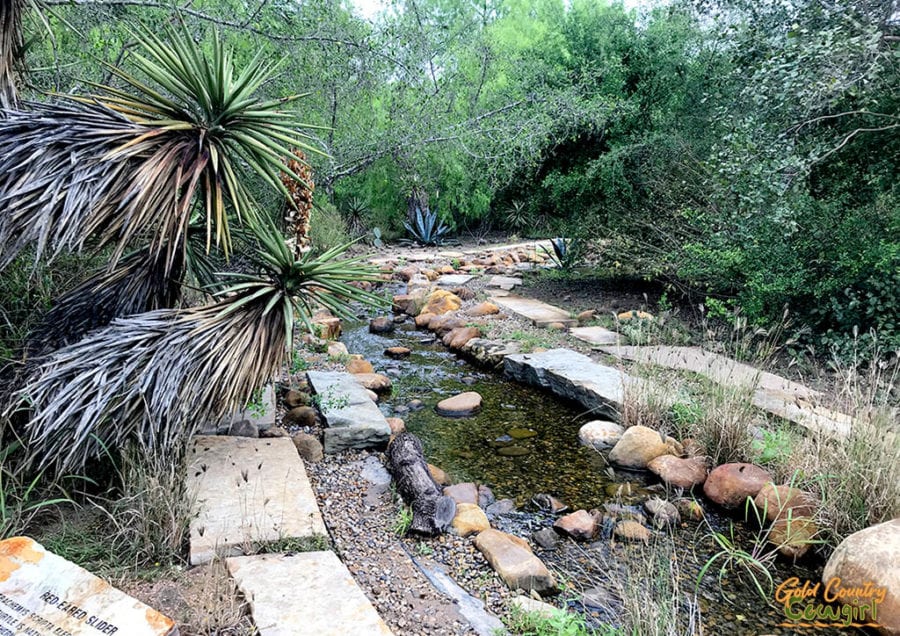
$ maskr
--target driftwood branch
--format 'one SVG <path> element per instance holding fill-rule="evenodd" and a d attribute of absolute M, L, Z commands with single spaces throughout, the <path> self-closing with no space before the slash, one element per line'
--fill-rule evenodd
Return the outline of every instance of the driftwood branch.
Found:
<path fill-rule="evenodd" d="M 387 453 L 388 467 L 393 477 L 399 493 L 411 506 L 413 517 L 409 530 L 421 534 L 434 535 L 442 533 L 449 525 L 456 513 L 456 502 L 451 498 L 443 495 L 440 487 L 431 476 L 424 457 L 421 442 L 415 435 L 405 432 L 397 436 L 388 446 Z"/>

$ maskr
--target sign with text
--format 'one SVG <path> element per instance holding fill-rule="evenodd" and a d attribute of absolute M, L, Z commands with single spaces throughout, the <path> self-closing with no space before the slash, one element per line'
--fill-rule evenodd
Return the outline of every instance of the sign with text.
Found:
<path fill-rule="evenodd" d="M 150 607 L 116 589 L 86 570 L 46 550 L 38 543 L 27 537 L 15 537 L 0 541 L 0 636 L 178 636 L 178 631 L 174 622 Z"/>

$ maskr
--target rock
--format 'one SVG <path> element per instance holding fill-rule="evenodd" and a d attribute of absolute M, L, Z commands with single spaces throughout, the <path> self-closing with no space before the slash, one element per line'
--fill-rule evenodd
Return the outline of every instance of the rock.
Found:
<path fill-rule="evenodd" d="M 844 589 L 870 585 L 885 592 L 884 600 L 877 605 L 877 621 L 881 626 L 878 631 L 886 635 L 900 635 L 900 549 L 900 518 L 866 528 L 850 535 L 839 544 L 825 566 L 821 579 L 826 586 L 840 578 L 840 587 Z M 867 598 L 862 600 L 862 604 L 870 602 Z"/>
<path fill-rule="evenodd" d="M 372 400 L 367 390 L 357 380 L 358 376 L 341 372 L 309 371 L 307 375 L 314 392 L 320 397 L 320 407 L 326 427 L 324 431 L 324 444 L 326 453 L 335 453 L 350 448 L 367 448 L 386 444 L 390 438 L 390 428 L 383 414 Z"/>
<path fill-rule="evenodd" d="M 405 431 L 406 429 L 405 423 L 403 419 L 395 417 L 387 417 L 386 420 L 389 424 L 392 435 L 396 435 Z"/>
<path fill-rule="evenodd" d="M 544 528 L 532 534 L 532 539 L 537 545 L 546 550 L 556 550 L 560 542 L 560 537 L 558 533 L 551 528 Z"/>
<path fill-rule="evenodd" d="M 417 399 L 413 399 L 407 404 L 407 408 L 411 411 L 417 411 L 422 410 L 425 406 L 424 401 Z"/>
<path fill-rule="evenodd" d="M 445 335 L 444 340 L 444 344 L 453 350 L 460 350 L 471 340 L 481 336 L 481 331 L 478 327 L 472 326 L 467 327 L 461 327 L 454 329 Z"/>
<path fill-rule="evenodd" d="M 440 274 L 436 271 L 432 269 L 420 269 L 420 274 L 426 278 L 430 282 L 434 282 L 439 278 Z"/>
<path fill-rule="evenodd" d="M 347 362 L 345 366 L 347 371 L 352 374 L 373 373 L 375 372 L 372 364 L 367 360 L 357 357 L 358 358 L 353 358 Z"/>
<path fill-rule="evenodd" d="M 384 354 L 388 357 L 394 359 L 401 359 L 409 357 L 412 351 L 409 348 L 400 346 L 392 347 L 385 349 Z"/>
<path fill-rule="evenodd" d="M 228 429 L 228 436 L 257 438 L 260 436 L 257 424 L 249 420 L 244 419 L 233 422 Z"/>
<path fill-rule="evenodd" d="M 567 505 L 555 497 L 545 493 L 541 493 L 533 496 L 531 502 L 542 511 L 550 512 L 552 514 L 559 514 L 569 509 Z"/>
<path fill-rule="evenodd" d="M 507 433 L 512 439 L 519 440 L 527 439 L 538 436 L 538 432 L 531 429 L 517 427 L 509 430 Z"/>
<path fill-rule="evenodd" d="M 504 358 L 508 355 L 519 353 L 521 349 L 520 344 L 514 341 L 506 342 L 497 341 L 479 338 L 476 338 L 469 341 L 463 346 L 463 352 L 473 357 L 478 363 L 493 368 L 502 367 Z"/>
<path fill-rule="evenodd" d="M 449 314 L 437 315 L 429 321 L 428 329 L 436 333 L 437 335 L 442 337 L 455 329 L 465 327 L 467 323 L 455 313 L 447 313 Z"/>
<path fill-rule="evenodd" d="M 396 269 L 393 273 L 393 277 L 404 282 L 409 282 L 412 278 L 418 274 L 418 268 L 414 266 L 409 266 L 405 267 Z"/>
<path fill-rule="evenodd" d="M 443 265 L 436 270 L 442 275 L 450 275 L 454 274 L 456 270 L 450 265 Z"/>
<path fill-rule="evenodd" d="M 621 438 L 625 430 L 622 426 L 613 422 L 604 420 L 594 420 L 583 425 L 579 430 L 579 439 L 582 444 L 598 451 L 605 450 L 613 447 Z"/>
<path fill-rule="evenodd" d="M 778 550 L 782 555 L 795 560 L 804 556 L 815 543 L 819 530 L 817 524 L 812 519 L 803 517 L 791 518 L 784 517 L 775 521 L 772 525 L 767 536 L 768 542 L 776 546 Z"/>
<path fill-rule="evenodd" d="M 309 404 L 310 398 L 308 394 L 306 393 L 294 390 L 289 390 L 284 394 L 283 402 L 287 409 L 291 409 Z"/>
<path fill-rule="evenodd" d="M 747 497 L 755 497 L 767 482 L 772 480 L 771 475 L 763 469 L 752 464 L 744 463 L 729 463 L 718 466 L 709 473 L 703 487 L 705 495 L 714 502 L 726 508 L 733 509 L 743 505 Z"/>
<path fill-rule="evenodd" d="M 593 608 L 610 611 L 610 609 L 618 606 L 618 602 L 614 594 L 606 587 L 597 586 L 587 589 L 582 594 L 582 603 L 589 608 Z"/>
<path fill-rule="evenodd" d="M 614 528 L 613 532 L 616 537 L 621 539 L 648 542 L 651 536 L 650 531 L 638 522 L 631 520 L 623 520 L 617 522 Z"/>
<path fill-rule="evenodd" d="M 685 459 L 667 454 L 655 458 L 648 463 L 647 469 L 658 476 L 667 484 L 687 490 L 704 483 L 708 475 L 707 461 L 706 457 L 693 457 Z"/>
<path fill-rule="evenodd" d="M 553 525 L 554 530 L 558 532 L 569 536 L 576 540 L 583 541 L 588 541 L 592 539 L 597 530 L 597 523 L 593 516 L 585 510 L 579 510 L 559 518 Z"/>
<path fill-rule="evenodd" d="M 554 321 L 547 324 L 546 328 L 553 331 L 565 331 L 568 329 L 567 325 L 561 322 Z"/>
<path fill-rule="evenodd" d="M 363 387 L 379 394 L 384 393 L 390 393 L 392 387 L 392 383 L 390 378 L 384 375 L 376 373 L 360 373 L 352 375 Z"/>
<path fill-rule="evenodd" d="M 373 391 L 369 389 L 364 389 L 367 396 L 371 401 L 376 403 L 380 400 L 378 394 Z"/>
<path fill-rule="evenodd" d="M 668 525 L 674 525 L 680 522 L 680 515 L 675 505 L 658 497 L 654 497 L 646 501 L 644 505 L 645 509 L 652 515 L 654 527 L 662 528 Z"/>
<path fill-rule="evenodd" d="M 676 500 L 675 505 L 679 512 L 682 518 L 694 521 L 700 521 L 704 519 L 705 515 L 703 508 L 697 501 L 684 498 Z"/>
<path fill-rule="evenodd" d="M 274 426 L 259 431 L 259 438 L 265 438 L 288 437 L 290 436 L 288 431 L 282 427 L 278 426 Z"/>
<path fill-rule="evenodd" d="M 617 315 L 617 319 L 621 322 L 625 322 L 633 320 L 653 320 L 653 315 L 647 312 L 643 311 L 632 310 L 630 311 L 622 312 Z"/>
<path fill-rule="evenodd" d="M 552 620 L 559 617 L 561 622 L 566 615 L 566 611 L 542 601 L 522 595 L 518 595 L 511 599 L 510 605 L 516 608 L 521 612 L 539 616 L 545 619 Z"/>
<path fill-rule="evenodd" d="M 448 474 L 440 468 L 429 463 L 427 466 L 428 470 L 435 482 L 441 486 L 449 486 L 452 482 Z"/>
<path fill-rule="evenodd" d="M 669 454 L 672 449 L 665 437 L 655 430 L 648 427 L 637 425 L 625 430 L 621 438 L 615 445 L 609 455 L 609 462 L 629 469 L 646 469 L 649 462 L 659 456 Z"/>
<path fill-rule="evenodd" d="M 501 499 L 488 506 L 485 510 L 489 517 L 494 517 L 510 513 L 516 511 L 516 506 L 514 501 L 510 499 Z"/>
<path fill-rule="evenodd" d="M 510 445 L 499 448 L 497 451 L 498 455 L 509 457 L 519 457 L 527 455 L 531 452 L 528 448 L 515 445 Z"/>
<path fill-rule="evenodd" d="M 450 291 L 455 295 L 463 301 L 467 301 L 473 299 L 475 296 L 475 292 L 469 288 L 463 287 L 458 287 Z"/>
<path fill-rule="evenodd" d="M 473 543 L 481 551 L 494 569 L 511 589 L 533 590 L 542 596 L 554 594 L 558 592 L 554 578 L 542 561 L 533 554 L 528 544 L 524 539 L 493 529 L 487 529 L 478 534 Z"/>
<path fill-rule="evenodd" d="M 768 521 L 772 522 L 789 517 L 793 519 L 804 518 L 814 518 L 818 508 L 818 502 L 814 495 L 802 490 L 784 485 L 777 486 L 773 483 L 766 483 L 753 500 L 758 511 L 765 516 Z"/>
<path fill-rule="evenodd" d="M 473 534 L 479 533 L 490 528 L 490 523 L 485 513 L 477 504 L 463 503 L 457 503 L 456 514 L 453 519 L 451 524 L 456 533 L 463 537 Z"/>
<path fill-rule="evenodd" d="M 319 337 L 325 340 L 335 340 L 340 337 L 342 329 L 341 322 L 339 318 L 329 315 L 323 315 L 319 317 L 313 317 L 312 323 Z"/>
<path fill-rule="evenodd" d="M 581 312 L 577 314 L 576 319 L 580 326 L 594 319 L 596 314 L 596 310 L 587 310 Z"/>
<path fill-rule="evenodd" d="M 486 509 L 489 505 L 493 504 L 496 500 L 494 493 L 488 486 L 481 484 L 478 487 L 478 504 L 482 509 Z"/>
<path fill-rule="evenodd" d="M 462 299 L 450 291 L 438 289 L 432 292 L 427 298 L 424 306 L 420 313 L 429 313 L 439 315 L 458 310 L 462 304 Z"/>
<path fill-rule="evenodd" d="M 292 409 L 285 414 L 283 420 L 283 424 L 287 426 L 304 427 L 310 427 L 315 426 L 317 419 L 317 412 L 315 408 L 307 406 L 299 406 Z"/>
<path fill-rule="evenodd" d="M 301 432 L 296 434 L 291 438 L 300 456 L 305 460 L 312 463 L 321 461 L 324 457 L 323 446 L 315 436 Z"/>
<path fill-rule="evenodd" d="M 415 317 L 414 321 L 417 328 L 426 328 L 429 326 L 431 319 L 435 318 L 435 314 L 429 313 L 421 313 Z"/>
<path fill-rule="evenodd" d="M 478 505 L 478 490 L 476 484 L 469 482 L 466 482 L 445 487 L 442 494 L 453 499 L 458 505 L 463 503 Z"/>
<path fill-rule="evenodd" d="M 349 351 L 344 343 L 335 341 L 330 341 L 327 346 L 327 355 L 331 358 L 340 358 L 349 355 Z"/>
<path fill-rule="evenodd" d="M 492 303 L 486 301 L 468 309 L 465 313 L 474 317 L 479 317 L 498 314 L 500 310 L 498 306 Z"/>
<path fill-rule="evenodd" d="M 369 328 L 369 332 L 375 334 L 384 334 L 393 332 L 395 328 L 395 324 L 391 318 L 382 316 L 383 317 L 378 317 L 370 321 Z"/>
<path fill-rule="evenodd" d="M 443 400 L 437 404 L 436 410 L 439 415 L 447 417 L 466 417 L 474 415 L 481 410 L 482 402 L 482 397 L 476 392 L 465 392 Z"/>

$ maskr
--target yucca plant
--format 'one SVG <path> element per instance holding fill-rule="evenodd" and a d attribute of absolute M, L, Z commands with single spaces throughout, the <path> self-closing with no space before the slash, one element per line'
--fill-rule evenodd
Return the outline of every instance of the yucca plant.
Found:
<path fill-rule="evenodd" d="M 282 237 L 269 225 L 261 234 L 255 260 L 259 270 L 253 274 L 230 274 L 236 283 L 218 294 L 216 303 L 185 309 L 161 309 L 117 319 L 104 328 L 92 331 L 79 341 L 56 350 L 32 371 L 3 415 L 11 418 L 17 410 L 29 410 L 32 416 L 22 430 L 33 466 L 61 472 L 81 468 L 88 459 L 100 456 L 105 448 L 118 448 L 135 439 L 151 450 L 171 454 L 204 422 L 216 422 L 249 400 L 255 390 L 278 372 L 291 345 L 295 320 L 308 327 L 314 307 L 325 306 L 338 315 L 346 315 L 353 300 L 379 305 L 383 299 L 352 286 L 350 281 L 377 280 L 375 269 L 361 266 L 358 259 L 340 259 L 347 246 L 335 248 L 316 258 L 307 253 L 297 259 Z"/>
<path fill-rule="evenodd" d="M 230 54 L 215 37 L 208 58 L 187 33 L 166 29 L 167 43 L 145 28 L 134 34 L 144 52 L 129 55 L 136 74 L 112 67 L 126 89 L 96 85 L 97 94 L 86 98 L 65 98 L 49 104 L 28 104 L 26 109 L 9 111 L 0 124 L 0 207 L 7 211 L 0 219 L 0 267 L 4 267 L 28 244 L 34 245 L 39 258 L 82 248 L 88 240 L 114 246 L 111 260 L 114 264 L 139 237 L 149 236 L 152 255 L 164 254 L 167 271 L 175 265 L 178 250 L 195 206 L 206 223 L 208 249 L 214 243 L 229 252 L 229 215 L 252 220 L 255 206 L 244 182 L 250 173 L 288 197 L 280 173 L 299 179 L 286 164 L 292 147 L 310 150 L 294 116 L 280 109 L 298 95 L 276 100 L 261 100 L 255 93 L 279 66 L 257 56 L 239 74 L 234 72 Z"/>
<path fill-rule="evenodd" d="M 21 58 L 21 52 L 24 46 L 24 39 L 22 29 L 22 15 L 25 9 L 26 0 L 4 0 L 0 5 L 0 107 L 6 109 L 16 104 L 17 98 L 16 84 L 17 80 L 17 68 L 20 64 Z"/>

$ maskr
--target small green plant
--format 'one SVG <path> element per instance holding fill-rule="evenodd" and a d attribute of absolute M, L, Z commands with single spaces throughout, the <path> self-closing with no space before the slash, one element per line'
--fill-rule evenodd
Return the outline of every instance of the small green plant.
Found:
<path fill-rule="evenodd" d="M 743 574 L 763 601 L 768 601 L 774 589 L 774 581 L 771 571 L 775 556 L 775 551 L 762 552 L 765 541 L 753 541 L 753 549 L 749 552 L 739 547 L 735 534 L 734 524 L 730 521 L 727 533 L 710 530 L 707 536 L 718 550 L 702 565 L 697 578 L 695 592 L 698 592 L 704 576 L 711 570 L 717 572 L 717 579 L 720 587 L 726 577 L 738 573 Z M 718 570 L 713 570 L 714 566 L 718 566 Z"/>
<path fill-rule="evenodd" d="M 396 516 L 391 526 L 391 530 L 398 538 L 406 535 L 411 525 L 413 518 L 412 509 L 408 506 L 401 503 L 398 508 Z"/>
<path fill-rule="evenodd" d="M 26 476 L 16 464 L 15 454 L 22 445 L 17 440 L 0 450 L 0 540 L 19 534 L 27 529 L 34 517 L 42 511 L 56 505 L 73 502 L 67 497 L 44 497 L 48 489 L 47 484 L 43 483 L 43 473 L 39 472 L 32 476 Z"/>
<path fill-rule="evenodd" d="M 452 258 L 450 262 L 451 266 L 456 270 L 458 270 L 461 266 L 461 262 L 459 258 Z"/>
<path fill-rule="evenodd" d="M 434 550 L 431 545 L 424 541 L 419 541 L 416 545 L 416 554 L 420 556 L 430 556 L 434 554 Z"/>
<path fill-rule="evenodd" d="M 268 542 L 260 543 L 254 547 L 253 553 L 258 554 L 268 553 L 272 554 L 279 553 L 295 553 L 328 550 L 330 547 L 328 537 L 321 534 L 315 534 L 307 537 L 287 537 Z"/>
<path fill-rule="evenodd" d="M 430 209 L 423 211 L 421 207 L 417 206 L 415 212 L 412 225 L 409 221 L 404 222 L 404 226 L 412 236 L 414 241 L 425 246 L 437 246 L 442 244 L 451 228 L 442 222 L 439 218 L 437 212 Z"/>
<path fill-rule="evenodd" d="M 290 372 L 295 375 L 306 371 L 310 369 L 310 365 L 309 361 L 305 359 L 299 351 L 295 349 L 291 354 Z"/>
<path fill-rule="evenodd" d="M 539 347 L 547 347 L 551 345 L 549 340 L 531 332 L 519 330 L 515 330 L 508 335 L 508 338 L 521 343 L 523 349 L 530 351 Z"/>
<path fill-rule="evenodd" d="M 797 440 L 795 435 L 786 427 L 782 427 L 773 430 L 761 429 L 761 438 L 754 440 L 751 445 L 754 459 L 757 463 L 765 464 L 786 465 L 794 451 Z"/>
<path fill-rule="evenodd" d="M 510 632 L 518 636 L 589 636 L 597 634 L 604 636 L 625 636 L 623 631 L 604 625 L 599 631 L 595 631 L 588 627 L 586 620 L 581 614 L 573 613 L 560 609 L 552 613 L 528 612 L 512 607 L 506 620 L 506 624 Z"/>
<path fill-rule="evenodd" d="M 380 249 L 384 248 L 384 244 L 382 236 L 382 230 L 378 227 L 374 227 L 372 230 L 372 245 L 377 248 Z"/>
<path fill-rule="evenodd" d="M 713 297 L 706 297 L 704 303 L 705 313 L 707 317 L 716 319 L 727 320 L 732 317 L 732 310 L 727 306 L 725 302 Z"/>
<path fill-rule="evenodd" d="M 516 232 L 523 230 L 529 223 L 529 216 L 527 206 L 525 202 L 521 200 L 513 200 L 508 208 L 506 212 L 506 223 L 508 228 Z"/>
<path fill-rule="evenodd" d="M 329 388 L 323 393 L 313 395 L 310 400 L 311 404 L 321 411 L 338 410 L 349 405 L 349 397 L 346 395 L 337 395 L 334 388 Z"/>
<path fill-rule="evenodd" d="M 265 392 L 263 388 L 258 388 L 253 393 L 245 408 L 246 411 L 254 417 L 261 418 L 267 414 L 268 408 L 264 400 Z"/>

